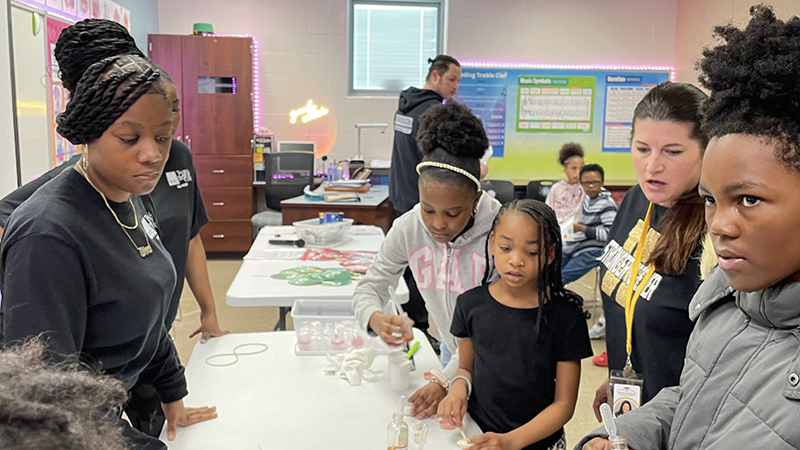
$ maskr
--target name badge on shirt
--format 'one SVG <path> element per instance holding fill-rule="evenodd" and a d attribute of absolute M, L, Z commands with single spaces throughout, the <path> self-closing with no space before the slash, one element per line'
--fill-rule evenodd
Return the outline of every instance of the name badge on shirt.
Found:
<path fill-rule="evenodd" d="M 615 417 L 619 416 L 641 406 L 642 400 L 643 375 L 634 372 L 626 374 L 621 370 L 611 370 L 610 383 L 612 401 L 611 406 Z"/>
<path fill-rule="evenodd" d="M 412 134 L 413 128 L 413 123 L 414 119 L 411 117 L 405 116 L 398 113 L 395 115 L 394 130 L 408 135 Z"/>
<path fill-rule="evenodd" d="M 191 172 L 187 169 L 183 169 L 179 170 L 171 171 L 165 173 L 166 178 L 169 186 L 174 187 L 181 189 L 188 186 L 188 183 L 192 181 Z"/>
<path fill-rule="evenodd" d="M 143 215 L 141 223 L 144 231 L 150 239 L 154 239 L 158 238 L 157 228 L 153 217 L 151 213 L 148 212 Z"/>

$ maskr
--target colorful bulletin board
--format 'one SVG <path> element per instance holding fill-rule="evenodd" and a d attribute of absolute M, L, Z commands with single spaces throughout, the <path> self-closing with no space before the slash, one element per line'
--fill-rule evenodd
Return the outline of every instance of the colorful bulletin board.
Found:
<path fill-rule="evenodd" d="M 50 60 L 48 66 L 50 75 L 47 77 L 48 83 L 48 99 L 49 111 L 51 111 L 50 122 L 51 161 L 53 166 L 59 165 L 76 153 L 76 147 L 56 132 L 56 124 L 55 119 L 60 113 L 64 111 L 69 99 L 69 94 L 63 86 L 58 74 L 59 70 L 54 54 L 54 49 L 59 36 L 63 29 L 69 26 L 70 24 L 52 17 L 47 17 L 46 23 L 47 29 L 47 47 Z"/>
<path fill-rule="evenodd" d="M 489 164 L 489 178 L 510 180 L 518 184 L 524 184 L 533 179 L 564 179 L 562 167 L 557 163 L 557 152 L 565 142 L 578 142 L 584 147 L 587 163 L 597 163 L 604 167 L 607 185 L 628 185 L 636 182 L 629 154 L 631 123 L 634 108 L 650 89 L 661 82 L 669 80 L 672 69 L 668 67 L 614 68 L 585 66 L 557 67 L 513 65 L 502 66 L 477 63 L 463 63 L 461 80 L 455 100 L 466 104 L 482 119 L 494 152 Z"/>

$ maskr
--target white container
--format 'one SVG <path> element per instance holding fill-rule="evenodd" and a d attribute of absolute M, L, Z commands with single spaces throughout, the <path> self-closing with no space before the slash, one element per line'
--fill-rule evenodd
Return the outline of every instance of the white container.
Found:
<path fill-rule="evenodd" d="M 375 348 L 379 354 L 387 354 L 391 349 L 378 336 L 369 336 L 364 331 L 360 330 L 349 300 L 311 300 L 297 299 L 293 304 L 291 312 L 297 339 L 295 354 L 300 355 L 321 355 L 342 353 L 348 351 L 352 348 Z"/>
<path fill-rule="evenodd" d="M 306 246 L 317 247 L 329 246 L 338 244 L 348 239 L 350 233 L 350 229 L 353 224 L 354 220 L 345 218 L 340 222 L 332 222 L 320 224 L 318 218 L 293 222 L 298 239 L 304 239 Z"/>
<path fill-rule="evenodd" d="M 391 388 L 395 391 L 400 392 L 408 390 L 410 386 L 410 372 L 411 360 L 408 359 L 405 352 L 396 350 L 389 353 L 387 357 L 388 363 L 388 376 Z"/>

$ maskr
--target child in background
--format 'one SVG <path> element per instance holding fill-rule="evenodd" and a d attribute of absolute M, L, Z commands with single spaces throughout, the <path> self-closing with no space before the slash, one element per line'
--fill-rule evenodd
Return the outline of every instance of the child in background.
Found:
<path fill-rule="evenodd" d="M 449 392 L 438 408 L 438 414 L 454 426 L 461 427 L 466 410 L 486 434 L 469 439 L 473 450 L 488 448 L 537 450 L 566 448 L 563 427 L 572 417 L 577 399 L 580 376 L 580 360 L 592 355 L 580 297 L 564 289 L 560 273 L 561 242 L 560 229 L 554 212 L 542 202 L 527 199 L 514 201 L 500 209 L 490 236 L 490 249 L 500 278 L 492 283 L 469 290 L 458 298 L 450 333 L 459 338 L 459 370 L 451 382 Z"/>
<path fill-rule="evenodd" d="M 546 204 L 555 211 L 559 224 L 563 223 L 570 218 L 575 216 L 580 213 L 584 192 L 580 184 L 580 171 L 584 164 L 584 152 L 582 146 L 576 143 L 567 143 L 560 149 L 558 161 L 564 168 L 564 172 L 567 176 L 567 180 L 563 180 L 556 183 L 551 187 L 546 197 Z"/>
<path fill-rule="evenodd" d="M 616 205 L 609 192 L 603 188 L 604 178 L 604 170 L 599 164 L 591 164 L 583 167 L 580 171 L 580 183 L 585 193 L 581 213 L 574 227 L 575 234 L 573 240 L 564 243 L 564 249 L 562 254 L 561 269 L 562 280 L 565 285 L 577 280 L 593 268 L 599 265 L 598 259 L 601 255 L 608 238 L 608 233 L 616 216 Z"/>

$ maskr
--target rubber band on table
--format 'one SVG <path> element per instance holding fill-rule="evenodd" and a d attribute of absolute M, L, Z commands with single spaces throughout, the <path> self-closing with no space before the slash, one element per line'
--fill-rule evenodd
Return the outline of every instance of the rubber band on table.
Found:
<path fill-rule="evenodd" d="M 240 344 L 233 349 L 233 353 L 223 353 L 210 356 L 204 361 L 209 365 L 215 367 L 225 367 L 234 365 L 239 361 L 239 357 L 259 354 L 264 352 L 269 349 L 268 345 L 261 343 L 248 343 L 244 344 Z M 222 357 L 233 357 L 234 359 L 232 362 L 219 364 L 210 362 L 211 360 Z M 258 346 L 263 347 L 257 351 L 245 352 L 237 352 L 239 349 L 248 346 Z"/>

